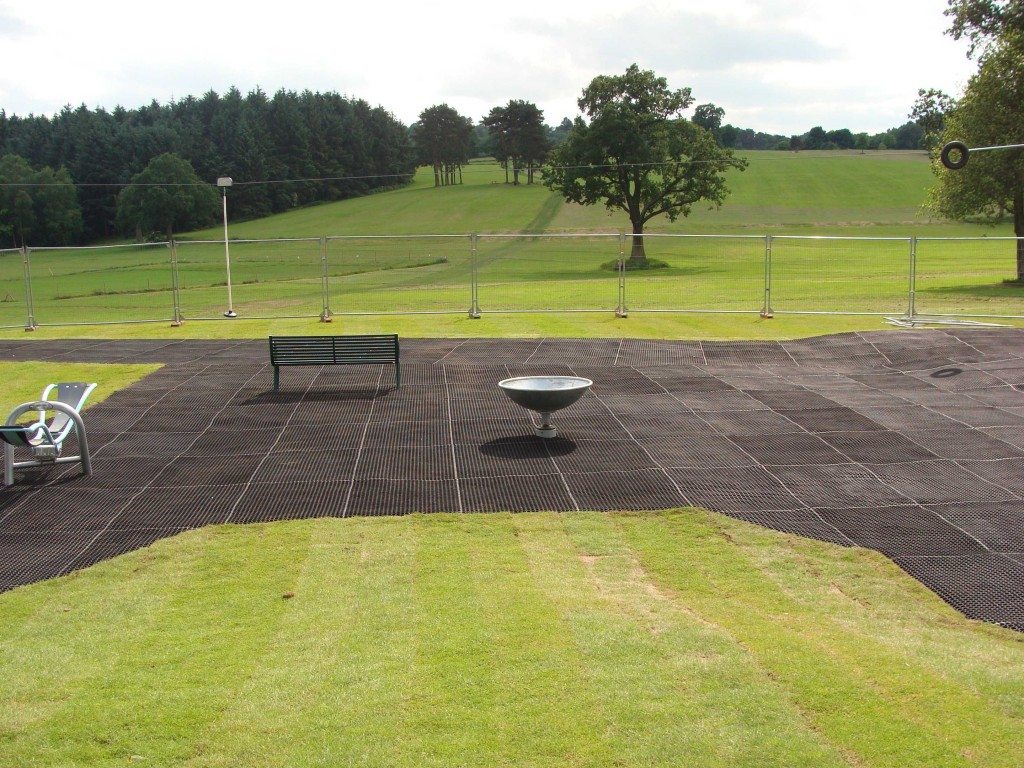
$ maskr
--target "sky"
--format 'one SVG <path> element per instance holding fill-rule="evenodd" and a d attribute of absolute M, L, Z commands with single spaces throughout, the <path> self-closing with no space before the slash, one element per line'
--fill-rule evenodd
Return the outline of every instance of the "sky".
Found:
<path fill-rule="evenodd" d="M 958 96 L 976 67 L 965 57 L 966 45 L 944 35 L 946 0 L 861 0 L 844 4 L 818 0 L 717 0 L 713 2 L 606 0 L 517 0 L 511 3 L 388 0 L 251 2 L 176 0 L 171 3 L 63 0 L 0 0 L 0 106 L 9 114 L 56 114 L 63 106 L 132 107 L 237 87 L 241 89 L 335 91 L 382 106 L 408 125 L 425 107 L 444 102 L 477 121 L 493 107 L 517 98 L 537 103 L 551 125 L 579 115 L 576 99 L 595 75 L 622 73 L 633 62 L 666 78 L 672 88 L 690 87 L 696 104 L 712 102 L 726 109 L 724 122 L 771 133 L 800 135 L 813 126 L 876 133 L 904 123 L 920 88 L 934 87 Z"/>

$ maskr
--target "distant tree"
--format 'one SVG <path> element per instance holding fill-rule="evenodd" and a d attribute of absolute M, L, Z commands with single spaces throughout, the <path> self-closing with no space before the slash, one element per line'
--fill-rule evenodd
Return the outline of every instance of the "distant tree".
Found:
<path fill-rule="evenodd" d="M 989 146 L 1020 142 L 1024 136 L 1024 52 L 1017 45 L 1005 41 L 989 48 L 982 60 L 978 71 L 969 81 L 962 99 L 946 118 L 943 141 L 958 140 L 973 146 Z M 1024 238 L 1024 150 L 1004 150 L 995 152 L 971 154 L 968 165 L 957 171 L 946 170 L 936 159 L 933 165 L 939 183 L 931 190 L 929 204 L 940 215 L 955 219 L 972 219 L 995 223 L 1009 214 L 1012 218 L 1016 238 Z M 1024 281 L 1024 239 L 1016 242 L 1016 279 Z"/>
<path fill-rule="evenodd" d="M 817 126 L 810 129 L 803 137 L 803 147 L 808 150 L 817 150 L 826 149 L 828 144 L 826 131 L 821 126 Z"/>
<path fill-rule="evenodd" d="M 547 135 L 549 147 L 554 147 L 559 145 L 564 142 L 573 126 L 572 121 L 566 116 L 557 127 L 550 128 Z"/>
<path fill-rule="evenodd" d="M 36 219 L 32 196 L 35 182 L 35 175 L 27 161 L 20 156 L 8 155 L 0 159 L 0 227 L 0 235 L 5 245 L 20 247 L 25 246 L 35 227 Z"/>
<path fill-rule="evenodd" d="M 485 124 L 482 121 L 474 125 L 471 138 L 471 146 L 470 153 L 472 157 L 494 157 L 494 152 L 492 139 L 490 133 Z"/>
<path fill-rule="evenodd" d="M 854 148 L 855 140 L 852 132 L 847 128 L 828 131 L 826 134 L 826 146 L 839 149 L 850 149 Z"/>
<path fill-rule="evenodd" d="M 133 234 L 139 239 L 151 232 L 157 232 L 170 239 L 176 231 L 203 226 L 215 221 L 218 208 L 218 196 L 214 187 L 201 182 L 189 162 L 172 153 L 166 153 L 151 160 L 144 170 L 134 176 L 130 184 L 121 191 L 117 199 L 117 225 L 122 232 Z"/>
<path fill-rule="evenodd" d="M 602 203 L 610 210 L 620 209 L 629 216 L 633 234 L 630 261 L 635 267 L 647 262 L 642 235 L 646 223 L 660 214 L 671 220 L 688 215 L 694 203 L 702 200 L 719 206 L 728 193 L 724 175 L 729 168 L 745 169 L 747 162 L 734 156 L 731 150 L 720 148 L 711 134 L 680 115 L 693 101 L 689 88 L 670 90 L 666 79 L 632 64 L 623 75 L 596 77 L 584 90 L 577 104 L 590 121 L 577 120 L 565 142 L 552 153 L 549 165 L 544 168 L 544 183 L 572 202 L 587 205 Z"/>
<path fill-rule="evenodd" d="M 790 138 L 789 143 L 789 147 L 792 151 L 797 152 L 804 148 L 804 142 L 803 137 L 795 135 Z"/>
<path fill-rule="evenodd" d="M 730 124 L 726 124 L 719 129 L 718 136 L 720 145 L 727 148 L 735 147 L 738 138 L 739 130 L 734 126 Z"/>
<path fill-rule="evenodd" d="M 895 149 L 906 150 L 921 148 L 924 137 L 924 130 L 917 122 L 908 122 L 896 129 L 895 138 L 893 145 Z"/>
<path fill-rule="evenodd" d="M 419 114 L 419 122 L 413 126 L 412 137 L 418 153 L 419 163 L 432 166 L 435 187 L 451 185 L 462 181 L 462 167 L 468 163 L 473 127 L 472 120 L 459 114 L 456 110 L 446 104 L 430 106 Z"/>
<path fill-rule="evenodd" d="M 949 95 L 938 89 L 918 89 L 918 95 L 908 116 L 923 129 L 922 148 L 931 149 L 936 146 L 943 131 L 946 115 L 954 108 L 956 101 Z"/>
<path fill-rule="evenodd" d="M 76 190 L 66 169 L 53 170 L 47 166 L 36 172 L 25 159 L 16 155 L 0 156 L 0 245 L 18 247 L 27 245 L 46 246 L 75 244 L 82 234 L 82 216 Z"/>
<path fill-rule="evenodd" d="M 77 244 L 80 240 L 83 230 L 83 219 L 77 191 L 69 172 L 63 168 L 56 170 L 45 167 L 36 172 L 36 179 L 39 185 L 35 190 L 34 197 L 37 222 L 41 225 L 36 228 L 37 236 L 42 238 L 42 244 L 64 246 Z"/>
<path fill-rule="evenodd" d="M 723 108 L 719 107 L 712 103 L 696 105 L 692 122 L 704 129 L 716 137 L 720 144 L 722 144 L 719 136 L 719 132 L 725 112 Z"/>
<path fill-rule="evenodd" d="M 490 130 L 496 158 L 506 170 L 506 183 L 510 164 L 513 172 L 513 184 L 518 184 L 520 171 L 527 170 L 527 183 L 532 184 L 535 169 L 545 158 L 548 148 L 547 132 L 543 122 L 543 112 L 530 102 L 519 100 L 510 100 L 507 105 L 492 108 L 488 115 L 483 118 L 483 123 Z"/>

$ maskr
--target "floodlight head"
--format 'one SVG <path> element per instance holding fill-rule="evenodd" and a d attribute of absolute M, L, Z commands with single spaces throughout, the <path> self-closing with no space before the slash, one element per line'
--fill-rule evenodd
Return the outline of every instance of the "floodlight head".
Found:
<path fill-rule="evenodd" d="M 219 187 L 230 187 L 233 183 L 233 179 L 230 177 L 218 177 L 216 184 Z"/>

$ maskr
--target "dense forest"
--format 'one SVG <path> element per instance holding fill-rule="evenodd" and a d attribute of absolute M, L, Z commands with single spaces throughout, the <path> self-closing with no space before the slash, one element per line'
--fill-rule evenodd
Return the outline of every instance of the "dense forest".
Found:
<path fill-rule="evenodd" d="M 340 199 L 406 183 L 415 169 L 415 158 L 406 127 L 383 108 L 333 93 L 277 91 L 272 97 L 257 89 L 244 96 L 234 87 L 221 96 L 212 91 L 199 98 L 189 97 L 164 105 L 155 102 L 137 109 L 66 108 L 54 116 L 9 116 L 0 111 L 0 156 L 20 156 L 37 172 L 47 169 L 66 174 L 76 183 L 81 213 L 81 231 L 51 232 L 36 211 L 36 227 L 21 227 L 27 242 L 90 241 L 115 234 L 118 192 L 155 158 L 171 152 L 189 162 L 200 179 L 212 184 L 221 175 L 236 179 L 231 195 L 232 218 L 254 218 L 316 201 Z M 19 193 L 25 204 L 25 217 L 33 218 L 27 183 L 47 184 L 34 178 L 20 187 L 6 189 L 0 208 L 16 209 Z M 21 244 L 15 232 L 0 232 L 5 244 Z M 312 178 L 324 180 L 266 184 L 256 182 Z"/>

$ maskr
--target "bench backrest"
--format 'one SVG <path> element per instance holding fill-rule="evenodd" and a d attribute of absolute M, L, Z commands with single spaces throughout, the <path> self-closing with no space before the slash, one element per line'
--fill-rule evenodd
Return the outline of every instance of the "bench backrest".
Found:
<path fill-rule="evenodd" d="M 399 354 L 398 334 L 383 335 L 315 336 L 269 336 L 271 365 L 306 364 L 340 364 L 383 363 L 396 362 Z"/>

